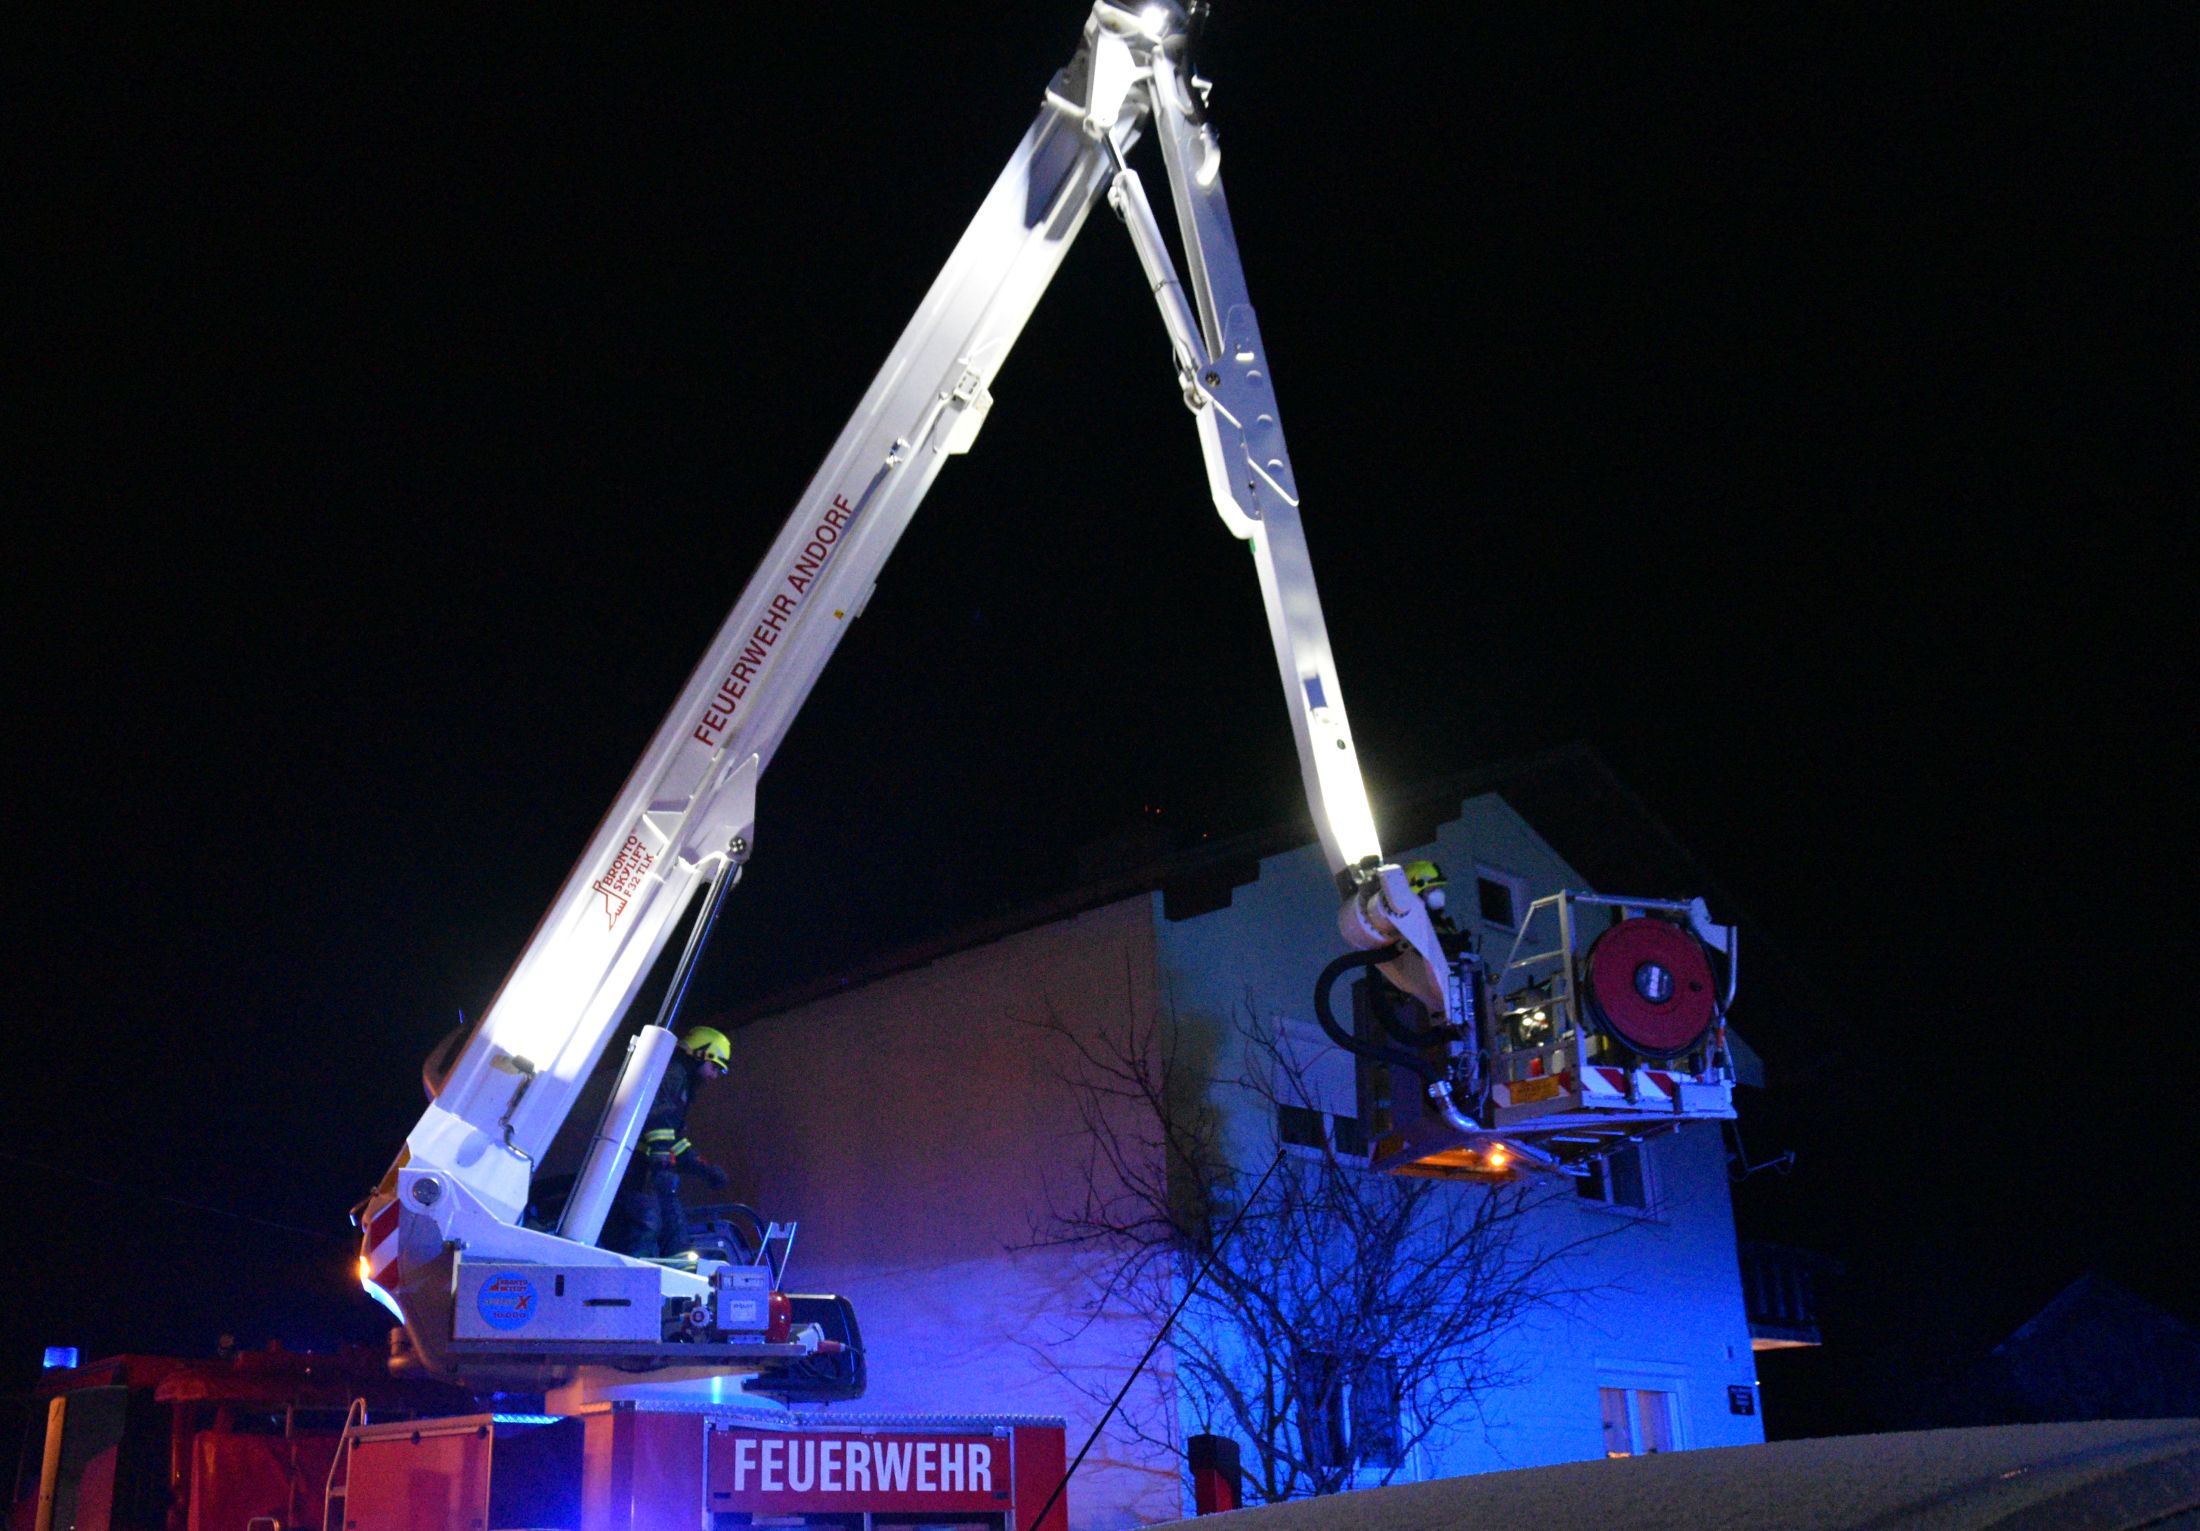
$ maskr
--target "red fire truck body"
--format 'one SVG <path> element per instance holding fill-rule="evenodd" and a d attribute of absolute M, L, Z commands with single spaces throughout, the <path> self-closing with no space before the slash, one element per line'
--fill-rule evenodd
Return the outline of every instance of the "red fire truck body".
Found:
<path fill-rule="evenodd" d="M 733 1418 L 701 1410 L 618 1403 L 564 1418 L 484 1415 L 354 1428 L 332 1479 L 330 1531 L 491 1531 L 542 1524 L 573 1525 L 584 1531 L 646 1531 L 669 1526 L 949 1527 L 973 1531 L 1067 1531 L 1066 1504 L 1058 1497 L 1042 1521 L 1038 1516 L 1064 1475 L 1066 1438 L 1060 1419 L 816 1415 L 761 1429 L 747 1410 Z"/>
<path fill-rule="evenodd" d="M 422 1379 L 388 1378 L 373 1355 L 268 1351 L 200 1361 L 132 1354 L 49 1374 L 40 1387 L 6 1531 L 508 1531 L 547 1526 L 595 1531 L 759 1525 L 874 1531 L 919 1526 L 967 1531 L 1067 1531 L 1064 1423 L 1059 1418 L 883 1415 L 803 1410 L 760 1421 L 757 1410 L 614 1401 L 566 1415 L 467 1412 L 456 1390 Z"/>
<path fill-rule="evenodd" d="M 462 1390 L 424 1379 L 390 1377 L 380 1353 L 363 1350 L 320 1355 L 271 1348 L 203 1359 L 127 1354 L 45 1373 L 29 1401 L 31 1409 L 6 1524 L 9 1531 L 284 1531 L 321 1524 L 324 1498 L 348 1409 L 357 1405 L 383 1419 L 439 1414 L 470 1404 Z"/>

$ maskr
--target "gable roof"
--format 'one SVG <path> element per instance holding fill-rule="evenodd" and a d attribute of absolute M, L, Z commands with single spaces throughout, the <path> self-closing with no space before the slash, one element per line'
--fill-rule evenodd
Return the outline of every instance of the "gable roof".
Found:
<path fill-rule="evenodd" d="M 2079 1276 L 2004 1339 L 1966 1377 L 1958 1390 L 1965 1422 L 2009 1423 L 2112 1418 L 2172 1418 L 2200 1416 L 2200 1332 L 2152 1303 L 2096 1272 Z"/>

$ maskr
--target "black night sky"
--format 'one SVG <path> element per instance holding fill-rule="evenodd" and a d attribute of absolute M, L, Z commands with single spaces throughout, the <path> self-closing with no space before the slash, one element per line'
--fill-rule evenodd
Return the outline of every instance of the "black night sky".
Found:
<path fill-rule="evenodd" d="M 1941 7 L 1453 8 L 1432 24 L 1397 9 L 1225 6 L 1207 60 L 1243 256 L 1269 347 L 1340 667 L 1375 794 L 1584 740 L 1655 808 L 1826 997 L 1808 1021 L 1738 1014 L 1774 1085 L 1749 1147 L 1800 1163 L 1748 1183 L 1744 1217 L 1839 1263 L 1824 1349 L 1787 1368 L 1799 1416 L 1856 1422 L 1870 1356 L 2010 1325 L 2087 1268 L 2200 1320 L 2183 1251 L 2193 1218 L 2188 666 L 2172 634 L 2191 566 L 2192 351 L 2173 336 L 2189 298 L 2196 26 L 2187 7 L 2093 7 L 1980 17 Z M 419 1058 L 484 1000 L 1075 44 L 1076 4 L 971 9 L 826 5 L 582 21 L 521 11 L 10 24 L 0 83 L 9 155 L 8 693 L 7 1112 L 0 1126 L 0 1386 L 20 1383 L 47 1342 L 108 1351 L 376 1338 L 384 1320 L 349 1284 L 347 1208 L 378 1177 L 419 1108 Z M 1185 834 L 1252 829 L 1303 813 L 1251 569 L 1206 504 L 1195 438 L 1127 240 L 1096 216 L 1002 375 L 976 451 L 950 466 L 763 786 L 759 858 L 720 931 L 700 1002 L 723 1005 L 1066 886 L 1079 848 L 1154 805 Z"/>

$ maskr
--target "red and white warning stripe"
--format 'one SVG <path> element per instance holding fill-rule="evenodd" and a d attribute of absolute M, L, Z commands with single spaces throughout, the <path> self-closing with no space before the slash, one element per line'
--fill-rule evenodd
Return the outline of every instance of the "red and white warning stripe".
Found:
<path fill-rule="evenodd" d="M 393 1198 L 384 1203 L 366 1222 L 361 1263 L 362 1280 L 388 1293 L 394 1293 L 402 1279 L 399 1260 L 401 1209 L 398 1201 Z"/>
<path fill-rule="evenodd" d="M 1641 1070 L 1636 1077 L 1649 1082 L 1630 1099 L 1628 1070 L 1613 1067 L 1593 1066 L 1582 1072 L 1583 1100 L 1600 1104 L 1630 1105 L 1639 1108 L 1655 1108 L 1677 1104 L 1680 1088 L 1673 1075 L 1663 1070 Z"/>

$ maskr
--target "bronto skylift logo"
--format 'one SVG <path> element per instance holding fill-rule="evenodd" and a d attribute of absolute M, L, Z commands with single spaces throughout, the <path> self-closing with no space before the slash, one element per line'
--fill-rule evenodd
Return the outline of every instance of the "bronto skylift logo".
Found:
<path fill-rule="evenodd" d="M 537 1292 L 531 1280 L 516 1274 L 500 1274 L 483 1282 L 477 1295 L 477 1309 L 483 1322 L 498 1331 L 510 1331 L 525 1327 L 537 1314 Z"/>
<path fill-rule="evenodd" d="M 630 834 L 604 875 L 591 884 L 591 890 L 603 897 L 608 918 L 607 928 L 615 928 L 657 857 L 634 835 Z"/>

